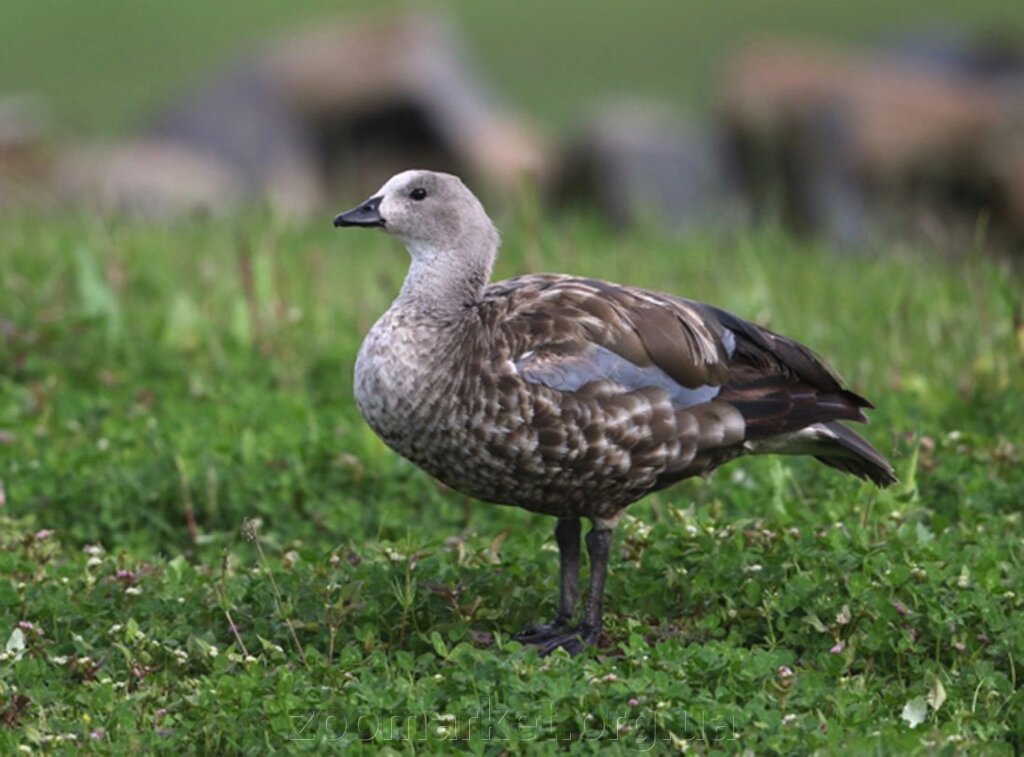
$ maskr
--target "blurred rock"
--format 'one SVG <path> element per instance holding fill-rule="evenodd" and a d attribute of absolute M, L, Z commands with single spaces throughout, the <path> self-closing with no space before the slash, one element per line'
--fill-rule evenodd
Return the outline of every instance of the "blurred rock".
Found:
<path fill-rule="evenodd" d="M 739 218 L 735 195 L 731 193 L 718 142 L 712 134 L 702 132 L 664 108 L 649 103 L 626 102 L 611 105 L 601 110 L 589 121 L 582 134 L 567 148 L 565 162 L 559 182 L 559 193 L 563 201 L 592 203 L 613 224 L 622 228 L 644 222 L 652 222 L 677 232 L 734 226 Z"/>
<path fill-rule="evenodd" d="M 781 185 L 781 191 L 775 192 L 771 186 L 763 186 L 753 193 L 756 202 L 774 196 L 782 201 L 782 219 L 789 227 L 802 234 L 820 234 L 840 249 L 853 249 L 866 244 L 869 229 L 864 186 L 858 179 L 851 142 L 850 122 L 840 104 L 823 102 L 807 104 L 804 108 L 787 113 L 780 132 L 778 146 L 778 167 L 770 180 Z M 759 178 L 755 171 L 747 176 L 751 183 Z"/>
<path fill-rule="evenodd" d="M 196 172 L 204 157 L 219 175 L 218 184 L 228 178 L 233 190 L 225 199 L 256 201 L 268 200 L 275 209 L 301 217 L 311 214 L 323 199 L 322 167 L 316 161 L 316 147 L 310 125 L 285 101 L 272 82 L 264 60 L 256 59 L 240 62 L 214 77 L 204 86 L 169 107 L 147 131 L 147 146 L 159 155 L 177 152 L 188 155 L 188 172 Z M 173 204 L 181 198 L 176 187 L 168 200 Z M 148 183 L 153 189 L 162 186 L 158 176 Z"/>
<path fill-rule="evenodd" d="M 245 197 L 244 188 L 229 167 L 207 154 L 167 142 L 141 140 L 105 146 L 80 146 L 67 149 L 57 155 L 51 182 L 58 190 L 58 200 L 92 211 L 111 212 L 164 221 L 192 214 L 215 215 L 238 209 Z"/>
<path fill-rule="evenodd" d="M 287 37 L 264 51 L 212 77 L 206 85 L 166 109 L 147 132 L 148 137 L 214 158 L 232 177 L 245 198 L 268 197 L 275 208 L 297 215 L 309 215 L 337 195 L 359 196 L 397 171 L 413 166 L 460 173 L 476 184 L 506 193 L 524 181 L 542 179 L 548 171 L 548 150 L 538 135 L 524 122 L 493 103 L 476 78 L 454 30 L 443 18 L 430 14 L 411 12 L 377 20 L 331 24 Z"/>
<path fill-rule="evenodd" d="M 1021 76 L 1024 71 L 1024 51 L 1019 44 L 991 35 L 981 39 L 970 36 L 959 28 L 938 26 L 905 32 L 883 41 L 880 49 L 884 55 L 897 59 L 902 63 L 940 74 L 981 79 L 996 87 L 1007 86 L 1020 92 L 1022 83 Z"/>
<path fill-rule="evenodd" d="M 986 156 L 1006 132 L 1020 133 L 1022 67 L 1014 79 L 1012 68 L 933 62 L 942 56 L 904 53 L 903 57 L 846 54 L 801 44 L 754 47 L 738 57 L 729 68 L 722 87 L 721 114 L 740 166 L 744 186 L 758 198 L 781 197 L 784 216 L 798 227 L 818 233 L 839 244 L 856 245 L 865 238 L 874 220 L 905 222 L 914 216 L 899 209 L 924 203 L 943 224 L 975 225 L 982 208 L 998 208 L 1015 215 L 1011 180 Z M 1020 228 L 1024 219 L 1011 215 L 998 219 L 1006 228 Z"/>
<path fill-rule="evenodd" d="M 994 88 L 873 57 L 852 56 L 796 45 L 756 48 L 740 56 L 731 67 L 723 89 L 723 116 L 740 128 L 777 131 L 796 113 L 831 107 L 841 107 L 850 125 L 850 146 L 859 168 L 876 177 L 899 172 L 932 155 L 962 150 L 980 141 L 1006 114 L 1008 105 Z"/>
<path fill-rule="evenodd" d="M 397 16 L 361 24 L 331 26 L 291 37 L 269 54 L 268 65 L 278 90 L 312 124 L 329 163 L 387 179 L 394 169 L 414 165 L 401 154 L 405 152 L 434 164 L 426 167 L 457 170 L 498 190 L 509 190 L 525 179 L 543 178 L 548 170 L 549 149 L 534 128 L 499 104 L 483 86 L 453 24 L 444 15 L 410 12 Z M 376 168 L 384 153 L 392 155 L 393 165 Z"/>
<path fill-rule="evenodd" d="M 17 205 L 38 205 L 43 199 L 40 195 L 40 187 L 48 177 L 51 163 L 47 145 L 49 133 L 49 119 L 44 104 L 38 99 L 26 96 L 0 97 L 0 209 Z"/>
<path fill-rule="evenodd" d="M 983 148 L 981 159 L 992 177 L 996 186 L 1000 187 L 1003 206 L 996 209 L 1003 217 L 1007 218 L 1017 238 L 1024 241 L 1024 113 L 1017 127 L 999 136 Z"/>
<path fill-rule="evenodd" d="M 511 193 L 527 182 L 545 181 L 552 171 L 548 146 L 533 128 L 494 102 L 481 84 L 452 26 L 438 14 L 408 12 L 372 20 L 328 24 L 288 36 L 232 63 L 165 108 L 136 138 L 113 144 L 73 143 L 55 151 L 45 140 L 45 120 L 34 102 L 0 99 L 0 206 L 63 203 L 101 212 L 127 213 L 163 221 L 192 213 L 221 214 L 264 201 L 276 213 L 300 218 L 336 208 L 341 196 L 361 200 L 368 187 L 378 185 L 399 170 L 416 167 L 456 172 L 481 189 L 500 195 Z"/>

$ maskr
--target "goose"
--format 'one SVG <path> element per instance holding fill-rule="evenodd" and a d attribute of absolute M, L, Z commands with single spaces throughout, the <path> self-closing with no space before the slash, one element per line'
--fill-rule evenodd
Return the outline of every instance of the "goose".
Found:
<path fill-rule="evenodd" d="M 826 465 L 884 487 L 898 480 L 888 460 L 842 421 L 866 421 L 867 400 L 844 387 L 836 373 L 804 345 L 709 305 L 664 293 L 598 280 L 555 274 L 530 274 L 490 284 L 500 236 L 476 196 L 455 175 L 412 169 L 393 176 L 373 197 L 334 218 L 334 226 L 380 229 L 405 244 L 412 261 L 398 297 L 365 336 L 355 364 L 354 393 L 362 417 L 389 447 L 450 487 L 476 499 L 554 516 L 560 563 L 559 597 L 553 620 L 528 626 L 512 637 L 546 655 L 560 648 L 573 655 L 596 643 L 602 630 L 604 593 L 613 533 L 626 508 L 643 496 L 751 453 L 811 455 Z M 586 517 L 592 525 L 585 538 L 590 574 L 579 620 L 573 623 L 580 602 L 581 522 Z"/>

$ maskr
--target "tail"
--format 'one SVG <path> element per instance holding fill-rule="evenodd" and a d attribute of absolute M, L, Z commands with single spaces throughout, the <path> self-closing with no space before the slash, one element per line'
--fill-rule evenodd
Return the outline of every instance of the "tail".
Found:
<path fill-rule="evenodd" d="M 839 422 L 829 422 L 812 427 L 819 430 L 818 438 L 819 442 L 812 453 L 816 459 L 825 464 L 844 472 L 872 482 L 880 487 L 886 487 L 898 481 L 893 468 L 886 458 L 865 439 L 851 429 Z"/>

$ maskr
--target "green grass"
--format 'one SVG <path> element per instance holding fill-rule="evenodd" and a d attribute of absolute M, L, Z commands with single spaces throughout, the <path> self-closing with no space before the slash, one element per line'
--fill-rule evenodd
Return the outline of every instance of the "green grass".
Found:
<path fill-rule="evenodd" d="M 0 510 L 0 671 L 0 750 L 87 747 L 103 752 L 244 752 L 332 745 L 368 750 L 461 747 L 475 752 L 677 748 L 737 751 L 1020 751 L 1024 732 L 1021 497 L 1024 490 L 1022 276 L 1007 263 L 974 252 L 951 264 L 899 247 L 863 258 L 839 257 L 766 231 L 730 241 L 665 239 L 642 233 L 617 238 L 585 218 L 545 224 L 529 206 L 500 219 L 507 239 L 498 274 L 560 269 L 652 286 L 714 302 L 812 344 L 879 406 L 866 433 L 895 463 L 903 483 L 883 493 L 805 460 L 747 459 L 637 503 L 618 533 L 609 582 L 607 630 L 601 647 L 579 658 L 542 658 L 509 640 L 511 632 L 552 612 L 557 564 L 547 518 L 466 501 L 392 454 L 364 427 L 351 399 L 351 370 L 358 342 L 401 284 L 406 256 L 384 236 L 279 225 L 265 217 L 157 228 L 76 218 L 6 217 L 0 234 L 0 471 L 7 502 Z"/>

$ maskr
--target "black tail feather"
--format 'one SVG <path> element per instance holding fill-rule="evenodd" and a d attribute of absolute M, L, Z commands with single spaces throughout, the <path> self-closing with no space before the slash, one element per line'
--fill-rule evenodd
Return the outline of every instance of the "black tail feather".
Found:
<path fill-rule="evenodd" d="M 859 396 L 841 389 L 834 392 L 822 392 L 806 384 L 794 382 L 785 376 L 775 375 L 762 377 L 752 381 L 727 386 L 718 399 L 731 403 L 742 415 L 746 424 L 748 438 L 756 439 L 793 432 L 817 423 L 827 423 L 840 420 L 868 421 L 862 410 L 863 401 Z"/>
<path fill-rule="evenodd" d="M 886 487 L 898 481 L 893 468 L 886 458 L 865 439 L 849 428 L 837 421 L 823 424 L 835 438 L 828 441 L 828 446 L 835 448 L 835 453 L 823 448 L 821 454 L 814 455 L 817 460 L 839 470 L 873 482 L 880 487 Z"/>

